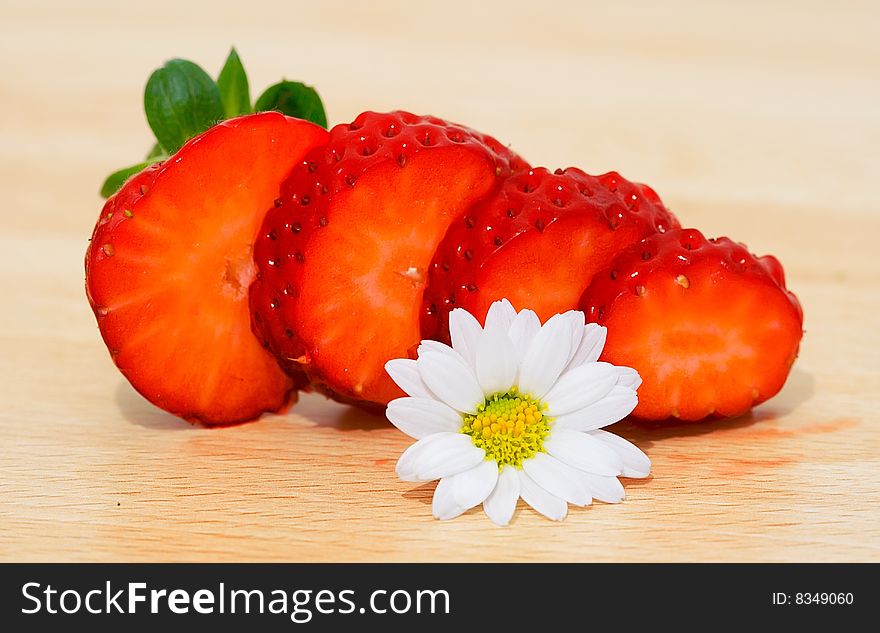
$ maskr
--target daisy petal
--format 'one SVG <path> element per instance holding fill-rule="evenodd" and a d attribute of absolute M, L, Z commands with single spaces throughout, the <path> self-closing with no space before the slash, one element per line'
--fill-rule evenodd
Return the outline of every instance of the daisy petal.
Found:
<path fill-rule="evenodd" d="M 432 501 L 432 513 L 435 518 L 442 520 L 448 520 L 456 517 L 463 513 L 465 509 L 460 507 L 455 503 L 453 491 L 454 486 L 450 478 L 442 478 L 435 489 Z"/>
<path fill-rule="evenodd" d="M 614 386 L 608 394 L 596 403 L 560 416 L 555 419 L 555 425 L 559 428 L 565 428 L 577 431 L 589 431 L 607 426 L 622 419 L 631 413 L 636 406 L 638 401 L 636 393 L 631 389 L 620 386 Z"/>
<path fill-rule="evenodd" d="M 572 369 L 583 364 L 597 361 L 604 347 L 607 335 L 607 328 L 594 323 L 590 323 L 585 325 L 580 343 L 569 364 L 568 369 Z"/>
<path fill-rule="evenodd" d="M 412 438 L 421 439 L 434 433 L 458 431 L 462 425 L 462 416 L 447 405 L 436 400 L 423 398 L 406 397 L 393 400 L 387 405 L 386 416 L 392 424 Z"/>
<path fill-rule="evenodd" d="M 493 460 L 484 460 L 474 467 L 450 477 L 453 485 L 453 495 L 456 505 L 467 510 L 483 502 L 492 493 L 498 479 L 498 464 Z"/>
<path fill-rule="evenodd" d="M 423 343 L 420 349 L 417 364 L 421 378 L 436 397 L 458 411 L 475 414 L 477 404 L 484 402 L 483 393 L 471 368 L 458 352 L 446 346 L 427 346 Z"/>
<path fill-rule="evenodd" d="M 512 323 L 518 314 L 510 302 L 506 299 L 501 300 L 493 302 L 488 311 L 485 322 L 485 328 L 495 327 L 506 333 L 508 332 Z"/>
<path fill-rule="evenodd" d="M 577 351 L 583 338 L 585 331 L 585 317 L 582 311 L 571 310 L 562 314 L 570 321 L 571 331 L 571 346 L 569 356 L 569 364 Z"/>
<path fill-rule="evenodd" d="M 558 314 L 549 319 L 538 331 L 525 354 L 520 368 L 519 379 L 520 392 L 529 394 L 541 400 L 554 384 L 569 360 L 571 351 L 572 331 L 571 332 L 572 321 L 566 316 Z"/>
<path fill-rule="evenodd" d="M 477 347 L 482 329 L 477 319 L 467 311 L 458 307 L 449 313 L 449 329 L 453 349 L 459 353 L 471 367 L 473 367 Z"/>
<path fill-rule="evenodd" d="M 507 525 L 513 516 L 520 493 L 520 479 L 515 468 L 509 465 L 505 465 L 500 472 L 494 489 L 488 497 L 483 501 L 483 508 L 487 516 L 497 525 L 503 526 Z"/>
<path fill-rule="evenodd" d="M 567 513 L 567 503 L 562 499 L 555 496 L 537 484 L 524 471 L 517 471 L 520 484 L 520 495 L 526 503 L 539 513 L 552 520 L 556 521 L 560 521 L 564 519 Z"/>
<path fill-rule="evenodd" d="M 478 343 L 476 357 L 476 374 L 484 395 L 488 397 L 493 394 L 506 391 L 512 387 L 515 381 L 518 367 L 518 358 L 506 331 L 493 326 L 487 325 Z"/>
<path fill-rule="evenodd" d="M 541 329 L 541 323 L 536 313 L 528 309 L 524 309 L 516 315 L 509 329 L 508 334 L 511 341 L 512 341 L 517 353 L 518 360 L 522 361 L 534 338 Z"/>
<path fill-rule="evenodd" d="M 587 434 L 558 427 L 544 443 L 544 447 L 549 454 L 568 465 L 586 472 L 606 476 L 616 476 L 622 473 L 624 466 L 624 460 L 613 448 L 598 439 Z"/>
<path fill-rule="evenodd" d="M 546 413 L 552 417 L 561 416 L 583 408 L 598 402 L 614 388 L 618 380 L 619 375 L 617 370 L 611 363 L 597 362 L 581 365 L 563 374 L 543 399 L 547 402 L 548 409 Z"/>
<path fill-rule="evenodd" d="M 601 430 L 594 430 L 589 432 L 590 435 L 606 443 L 619 453 L 623 460 L 624 466 L 621 476 L 632 478 L 643 478 L 648 477 L 650 473 L 651 463 L 646 454 L 633 444 L 621 437 L 612 433 Z"/>
<path fill-rule="evenodd" d="M 426 339 L 421 341 L 418 347 L 418 355 L 430 351 L 438 351 L 445 354 L 450 348 L 449 346 L 437 341 L 429 339 Z"/>
<path fill-rule="evenodd" d="M 545 453 L 538 453 L 533 457 L 523 461 L 522 468 L 534 482 L 552 494 L 561 498 L 575 505 L 583 506 L 591 504 L 591 497 L 589 493 L 580 483 L 577 470 L 567 465 Z"/>
<path fill-rule="evenodd" d="M 616 368 L 618 372 L 618 385 L 629 388 L 636 391 L 642 383 L 642 379 L 638 373 L 634 368 L 623 366 L 617 366 Z"/>
<path fill-rule="evenodd" d="M 399 477 L 405 481 L 420 481 L 415 475 L 413 464 L 414 460 L 424 453 L 429 451 L 431 445 L 441 440 L 443 436 L 448 434 L 439 433 L 427 436 L 410 445 L 400 456 L 396 465 L 396 471 Z"/>
<path fill-rule="evenodd" d="M 399 458 L 396 469 L 399 477 L 406 481 L 427 481 L 452 476 L 476 466 L 485 457 L 485 451 L 475 446 L 469 436 L 460 433 L 445 432 L 429 435 L 410 446 Z"/>
<path fill-rule="evenodd" d="M 417 361 L 410 359 L 395 359 L 385 363 L 385 370 L 396 384 L 405 392 L 410 396 L 421 398 L 434 399 L 433 395 L 422 380 L 417 367 Z"/>
<path fill-rule="evenodd" d="M 623 486 L 615 476 L 605 476 L 588 473 L 581 473 L 581 483 L 589 490 L 592 497 L 600 501 L 607 503 L 619 503 L 625 499 L 625 492 Z"/>

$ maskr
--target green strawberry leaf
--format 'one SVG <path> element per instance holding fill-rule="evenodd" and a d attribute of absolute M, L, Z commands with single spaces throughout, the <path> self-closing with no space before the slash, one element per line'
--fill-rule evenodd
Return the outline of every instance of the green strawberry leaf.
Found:
<path fill-rule="evenodd" d="M 104 199 L 108 198 L 117 192 L 125 182 L 130 177 L 156 162 L 156 160 L 149 160 L 117 171 L 108 176 L 102 185 L 100 190 L 100 194 Z"/>
<path fill-rule="evenodd" d="M 230 52 L 217 80 L 217 84 L 219 89 L 225 117 L 230 118 L 251 112 L 249 86 L 246 73 L 234 46 Z"/>
<path fill-rule="evenodd" d="M 100 190 L 101 195 L 106 198 L 117 192 L 127 179 L 155 162 L 165 160 L 186 142 L 224 119 L 252 112 L 276 110 L 286 115 L 307 120 L 327 128 L 327 119 L 323 104 L 315 89 L 300 82 L 282 81 L 267 88 L 251 109 L 249 82 L 237 51 L 232 47 L 216 82 L 195 63 L 182 59 L 173 59 L 152 73 L 147 82 L 144 94 L 144 106 L 147 120 L 158 141 L 149 151 L 144 162 L 117 171 L 106 178 Z"/>
<path fill-rule="evenodd" d="M 293 82 L 285 80 L 273 85 L 266 89 L 256 102 L 254 110 L 258 112 L 276 110 L 286 115 L 307 120 L 326 128 L 327 120 L 323 104 L 315 89 L 300 82 Z"/>
<path fill-rule="evenodd" d="M 150 150 L 146 156 L 144 160 L 151 161 L 163 160 L 167 157 L 161 146 L 157 143 L 155 143 Z"/>
<path fill-rule="evenodd" d="M 187 60 L 173 59 L 157 70 L 149 77 L 145 90 L 144 103 L 147 120 L 161 146 L 168 155 L 174 153 L 190 138 L 206 130 L 223 118 L 223 106 L 217 84 L 197 65 Z"/>

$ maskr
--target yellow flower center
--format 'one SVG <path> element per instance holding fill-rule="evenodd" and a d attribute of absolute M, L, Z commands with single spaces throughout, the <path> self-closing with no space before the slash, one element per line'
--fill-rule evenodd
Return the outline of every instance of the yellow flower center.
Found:
<path fill-rule="evenodd" d="M 520 468 L 523 461 L 532 457 L 539 452 L 543 452 L 543 443 L 550 431 L 550 425 L 554 419 L 544 416 L 545 404 L 527 395 L 520 395 L 515 388 L 507 392 L 495 394 L 477 408 L 477 413 L 465 415 L 461 432 L 472 437 L 474 445 L 485 450 L 487 459 L 496 461 L 500 470 L 505 464 Z"/>

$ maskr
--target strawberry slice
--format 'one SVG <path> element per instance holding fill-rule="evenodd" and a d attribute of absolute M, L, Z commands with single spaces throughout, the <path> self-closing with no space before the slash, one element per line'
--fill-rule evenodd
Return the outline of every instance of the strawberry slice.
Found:
<path fill-rule="evenodd" d="M 609 328 L 602 360 L 636 368 L 643 379 L 635 416 L 652 421 L 672 417 L 693 422 L 710 416 L 723 417 L 740 415 L 779 392 L 798 353 L 802 333 L 803 313 L 796 296 L 786 289 L 783 269 L 774 256 L 755 257 L 745 247 L 726 238 L 708 240 L 697 230 L 685 229 L 652 236 L 620 253 L 609 269 L 596 276 L 580 301 L 589 321 L 597 322 Z"/>
<path fill-rule="evenodd" d="M 105 205 L 86 254 L 86 290 L 104 340 L 117 366 L 138 392 L 158 406 L 185 419 L 210 425 L 242 422 L 285 407 L 296 383 L 252 334 L 246 292 L 256 273 L 252 258 L 253 243 L 265 212 L 279 193 L 281 181 L 311 148 L 326 141 L 327 133 L 318 126 L 273 112 L 231 119 L 190 140 L 173 157 L 134 176 Z"/>
<path fill-rule="evenodd" d="M 366 112 L 351 123 L 333 127 L 328 145 L 312 151 L 284 184 L 276 207 L 268 213 L 254 251 L 260 275 L 250 290 L 255 327 L 269 346 L 291 371 L 306 370 L 316 387 L 342 400 L 383 404 L 403 394 L 383 371 L 386 360 L 407 355 L 420 339 L 419 314 L 429 263 L 448 226 L 473 204 L 495 190 L 514 169 L 527 167 L 525 162 L 490 137 L 440 119 L 399 112 L 384 114 Z"/>
<path fill-rule="evenodd" d="M 596 272 L 603 269 L 621 249 L 653 233 L 677 227 L 678 223 L 650 187 L 628 181 L 615 172 L 596 177 L 574 168 L 551 173 L 543 167 L 513 175 L 495 194 L 468 210 L 464 216 L 453 223 L 433 258 L 423 302 L 422 333 L 424 337 L 448 341 L 448 313 L 459 306 L 476 315 L 485 315 L 493 301 L 506 298 L 519 310 L 526 308 L 534 310 L 543 321 L 555 314 L 576 308 L 580 297 Z"/>

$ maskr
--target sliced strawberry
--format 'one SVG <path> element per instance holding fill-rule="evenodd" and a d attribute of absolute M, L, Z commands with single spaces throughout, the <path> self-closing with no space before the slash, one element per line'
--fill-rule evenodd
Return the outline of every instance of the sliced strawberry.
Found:
<path fill-rule="evenodd" d="M 620 250 L 650 234 L 678 226 L 678 222 L 649 187 L 627 181 L 615 172 L 595 177 L 573 168 L 551 173 L 541 167 L 517 174 L 505 181 L 499 191 L 477 204 L 451 226 L 433 258 L 423 302 L 422 333 L 425 338 L 448 340 L 448 313 L 459 306 L 476 315 L 485 315 L 492 301 L 508 298 L 517 309 L 532 308 L 543 321 L 555 314 L 576 308 L 580 297 L 596 272 L 603 269 Z"/>
<path fill-rule="evenodd" d="M 419 313 L 430 261 L 448 226 L 477 201 L 494 191 L 513 169 L 527 167 L 522 160 L 490 137 L 433 117 L 422 117 L 403 112 L 384 114 L 366 112 L 351 123 L 332 128 L 329 145 L 312 151 L 286 182 L 275 208 L 268 213 L 254 252 L 260 276 L 250 290 L 255 327 L 272 350 L 292 370 L 304 369 L 317 386 L 341 399 L 382 404 L 403 394 L 383 371 L 386 360 L 407 355 L 420 340 Z"/>
<path fill-rule="evenodd" d="M 213 425 L 245 421 L 284 407 L 296 383 L 252 334 L 246 292 L 256 273 L 252 258 L 253 242 L 266 210 L 278 195 L 281 181 L 312 147 L 326 141 L 327 132 L 315 125 L 275 113 L 263 113 L 230 120 L 189 141 L 173 157 L 134 176 L 105 205 L 86 254 L 86 290 L 101 332 L 116 365 L 139 393 L 158 406 L 185 419 Z"/>
<path fill-rule="evenodd" d="M 782 267 L 774 256 L 755 257 L 742 245 L 725 238 L 706 240 L 698 230 L 684 229 L 654 235 L 620 253 L 609 269 L 596 276 L 580 301 L 588 320 L 607 326 L 608 334 L 602 360 L 636 368 L 643 379 L 634 416 L 655 421 L 671 417 L 694 421 L 710 416 L 737 416 L 776 394 L 781 388 L 797 355 L 802 333 L 803 314 L 797 298 L 786 289 Z"/>

